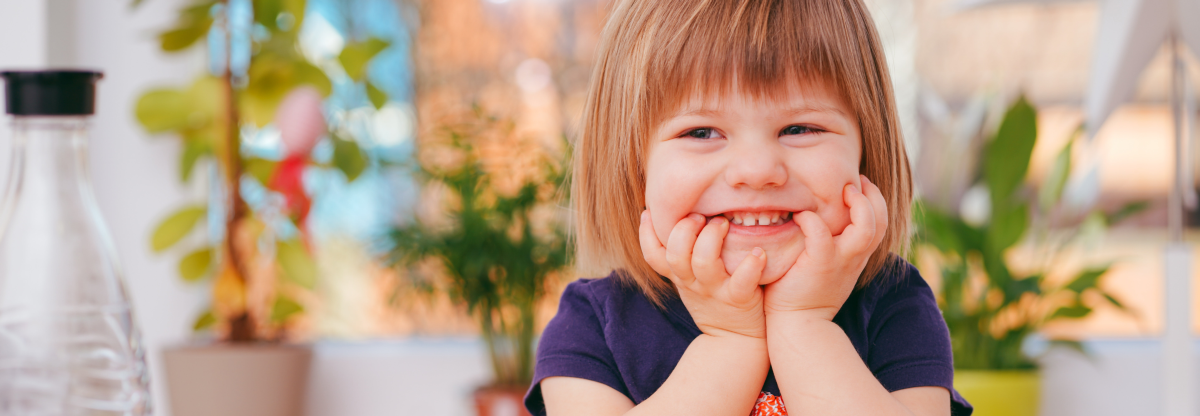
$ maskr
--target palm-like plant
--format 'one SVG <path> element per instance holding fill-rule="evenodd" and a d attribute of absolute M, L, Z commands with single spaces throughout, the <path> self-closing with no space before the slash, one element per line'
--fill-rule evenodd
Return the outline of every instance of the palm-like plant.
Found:
<path fill-rule="evenodd" d="M 1071 166 L 1074 137 L 1060 151 L 1050 172 L 1036 193 L 1024 192 L 1022 188 L 1037 137 L 1036 109 L 1022 97 L 1009 108 L 984 154 L 981 186 L 986 187 L 989 201 L 989 217 L 981 224 L 973 224 L 957 213 L 944 212 L 927 203 L 918 202 L 915 219 L 917 224 L 914 248 L 932 247 L 940 254 L 936 263 L 941 279 L 939 302 L 950 331 L 956 369 L 1032 369 L 1036 365 L 1021 352 L 1026 338 L 1053 320 L 1086 318 L 1101 303 L 1107 303 L 1127 313 L 1133 313 L 1114 296 L 1100 286 L 1101 279 L 1109 272 L 1111 264 L 1090 264 L 1067 279 L 1047 279 L 1066 250 L 1088 236 L 1145 208 L 1145 202 L 1135 202 L 1109 215 L 1097 210 L 1086 213 L 1078 224 L 1053 226 L 1051 220 L 1063 210 L 1063 191 Z M 1028 273 L 1017 273 L 1010 266 L 1006 253 L 1023 240 L 1028 241 L 1033 252 L 1040 256 Z M 1081 344 L 1073 340 L 1054 340 L 1060 343 L 1082 350 Z"/>
<path fill-rule="evenodd" d="M 416 168 L 424 182 L 444 185 L 455 202 L 447 211 L 449 226 L 443 227 L 417 219 L 392 231 L 391 236 L 394 247 L 391 256 L 393 264 L 415 271 L 411 266 L 432 258 L 441 265 L 447 279 L 442 286 L 452 299 L 463 304 L 478 321 L 491 358 L 497 386 L 526 386 L 532 379 L 536 308 L 545 293 L 548 279 L 568 265 L 567 238 L 559 220 L 535 215 L 535 208 L 546 205 L 558 195 L 563 177 L 559 165 L 546 158 L 539 158 L 535 169 L 517 184 L 515 192 L 503 192 L 497 184 L 500 173 L 485 168 L 478 145 L 487 131 L 509 131 L 503 122 L 485 116 L 477 109 L 471 122 L 449 127 L 445 131 L 448 141 L 441 150 L 454 154 L 458 162 L 449 167 L 420 162 Z M 509 169 L 503 170 L 510 175 L 515 174 Z"/>

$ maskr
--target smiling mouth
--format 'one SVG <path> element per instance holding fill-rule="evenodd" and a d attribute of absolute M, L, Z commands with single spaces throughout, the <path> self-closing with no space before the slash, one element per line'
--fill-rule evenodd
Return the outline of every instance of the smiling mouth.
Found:
<path fill-rule="evenodd" d="M 762 211 L 760 212 L 730 212 L 719 214 L 727 219 L 734 225 L 747 226 L 772 226 L 784 224 L 792 219 L 793 213 L 788 211 Z"/>

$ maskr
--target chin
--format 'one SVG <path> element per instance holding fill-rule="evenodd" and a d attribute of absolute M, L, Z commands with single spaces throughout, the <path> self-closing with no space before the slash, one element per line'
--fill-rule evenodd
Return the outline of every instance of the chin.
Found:
<path fill-rule="evenodd" d="M 763 248 L 767 255 L 767 262 L 758 285 L 767 285 L 773 283 L 783 277 L 795 262 L 803 249 L 803 241 L 792 241 L 791 244 L 773 245 L 757 245 Z M 728 272 L 731 276 L 741 262 L 750 254 L 754 247 L 729 247 L 728 243 L 723 249 L 721 258 Z"/>

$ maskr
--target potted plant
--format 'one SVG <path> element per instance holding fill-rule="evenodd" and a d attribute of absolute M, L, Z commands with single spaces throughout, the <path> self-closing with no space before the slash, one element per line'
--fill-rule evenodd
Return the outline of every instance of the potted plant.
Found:
<path fill-rule="evenodd" d="M 532 379 L 536 312 L 551 279 L 568 265 L 567 239 L 557 212 L 538 209 L 553 206 L 552 201 L 559 193 L 563 179 L 559 165 L 545 157 L 546 153 L 514 137 L 509 123 L 485 116 L 477 107 L 467 121 L 450 125 L 441 131 L 440 143 L 426 143 L 415 169 L 428 186 L 444 187 L 446 198 L 443 218 L 425 220 L 418 218 L 393 230 L 391 261 L 410 275 L 419 274 L 416 266 L 432 262 L 440 269 L 441 281 L 426 279 L 427 287 L 440 288 L 476 318 L 492 365 L 494 380 L 475 392 L 475 405 L 480 415 L 527 414 L 520 400 Z"/>
<path fill-rule="evenodd" d="M 956 371 L 955 388 L 976 407 L 977 415 L 1036 415 L 1040 385 L 1035 361 L 1023 354 L 1022 347 L 1027 338 L 1048 323 L 1063 319 L 1086 318 L 1098 305 L 1106 303 L 1128 313 L 1133 313 L 1100 284 L 1112 264 L 1091 264 L 1067 274 L 1057 267 L 1065 250 L 1146 207 L 1145 202 L 1132 203 L 1111 214 L 1096 210 L 1074 215 L 1063 204 L 1063 191 L 1071 168 L 1073 143 L 1079 138 L 1078 131 L 1057 154 L 1054 164 L 1036 192 L 1022 189 L 1037 136 L 1036 109 L 1021 96 L 1007 111 L 983 154 L 981 179 L 965 198 L 978 198 L 980 203 L 965 202 L 963 206 L 978 205 L 977 212 L 949 212 L 926 202 L 918 202 L 914 248 L 935 250 L 935 260 L 922 265 L 926 275 L 940 275 L 939 303 L 950 331 Z M 1032 263 L 1023 261 L 1019 270 L 1010 263 L 1008 251 L 1023 242 L 1034 255 Z M 1083 352 L 1082 344 L 1075 340 L 1051 340 Z"/>
<path fill-rule="evenodd" d="M 216 342 L 170 349 L 164 353 L 174 415 L 293 415 L 301 413 L 311 350 L 306 345 L 286 343 L 304 314 L 304 306 L 317 278 L 306 221 L 313 198 L 305 189 L 302 176 L 306 169 L 337 169 L 352 182 L 371 162 L 342 125 L 329 126 L 322 112 L 322 100 L 334 90 L 332 79 L 339 80 L 339 88 L 350 88 L 379 109 L 388 96 L 366 79 L 366 64 L 389 44 L 379 39 L 349 40 L 335 61 L 316 64 L 300 53 L 298 37 L 306 12 L 305 0 L 252 0 L 247 14 L 235 12 L 236 4 L 227 0 L 196 0 L 180 11 L 174 26 L 158 35 L 162 51 L 177 52 L 200 46 L 218 53 L 211 58 L 219 69 L 197 76 L 190 86 L 158 88 L 145 92 L 136 103 L 136 117 L 148 133 L 173 136 L 181 141 L 180 180 L 186 184 L 196 179 L 196 165 L 212 161 L 211 197 L 169 213 L 153 231 L 150 243 L 155 252 L 180 252 L 179 271 L 182 280 L 211 285 L 212 306 L 197 316 L 192 328 L 213 333 Z M 243 143 L 266 128 L 277 129 L 283 146 L 282 156 L 266 157 Z M 333 150 L 328 162 L 313 159 L 313 147 L 327 139 Z M 247 198 L 246 186 L 267 197 Z"/>

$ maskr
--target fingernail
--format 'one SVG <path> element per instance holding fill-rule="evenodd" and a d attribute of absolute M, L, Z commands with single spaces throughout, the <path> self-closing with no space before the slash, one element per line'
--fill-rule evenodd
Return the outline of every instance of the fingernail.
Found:
<path fill-rule="evenodd" d="M 649 215 L 648 210 L 644 210 L 641 214 L 640 219 L 643 224 L 646 220 L 648 215 Z"/>
<path fill-rule="evenodd" d="M 705 219 L 702 215 L 695 213 L 693 213 L 688 215 L 688 217 L 703 224 L 705 223 Z"/>
<path fill-rule="evenodd" d="M 761 259 L 764 258 L 764 252 L 761 248 L 757 247 L 755 247 L 752 251 L 752 255 Z"/>

